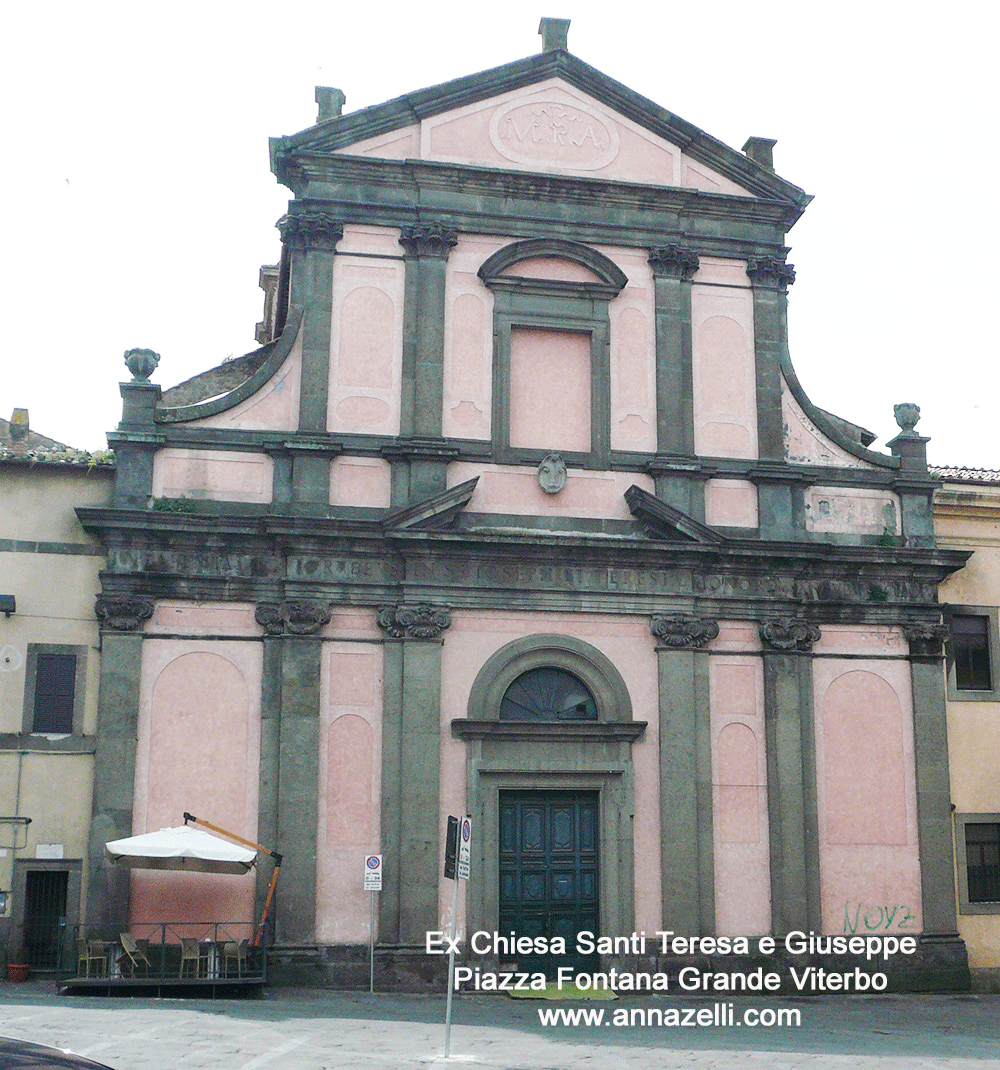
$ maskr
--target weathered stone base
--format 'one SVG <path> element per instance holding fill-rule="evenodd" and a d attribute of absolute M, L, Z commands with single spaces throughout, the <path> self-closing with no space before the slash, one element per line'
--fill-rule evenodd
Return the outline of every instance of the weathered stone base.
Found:
<path fill-rule="evenodd" d="M 350 990 L 368 990 L 370 975 L 370 952 L 367 945 L 284 945 L 271 948 L 268 958 L 268 983 L 278 986 L 295 986 Z M 422 946 L 404 947 L 379 946 L 375 950 L 374 982 L 376 991 L 420 992 L 445 991 L 447 987 L 448 960 L 446 956 L 428 956 Z"/>
<path fill-rule="evenodd" d="M 971 983 L 971 990 L 976 993 L 983 994 L 1000 994 L 1000 967 L 970 969 Z"/>

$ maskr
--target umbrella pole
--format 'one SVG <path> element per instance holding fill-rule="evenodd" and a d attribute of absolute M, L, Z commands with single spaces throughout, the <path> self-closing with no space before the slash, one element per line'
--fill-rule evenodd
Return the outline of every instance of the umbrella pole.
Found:
<path fill-rule="evenodd" d="M 264 846 L 242 837 L 203 819 L 199 819 L 190 813 L 184 812 L 183 816 L 185 824 L 191 823 L 199 825 L 225 836 L 235 841 L 272 857 L 275 861 L 275 866 L 263 909 L 262 916 L 254 938 L 254 945 L 258 947 L 275 890 L 283 859 L 283 855 Z"/>

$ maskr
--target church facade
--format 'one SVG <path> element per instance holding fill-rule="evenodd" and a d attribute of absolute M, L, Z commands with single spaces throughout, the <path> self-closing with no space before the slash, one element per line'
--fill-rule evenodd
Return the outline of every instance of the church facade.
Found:
<path fill-rule="evenodd" d="M 375 921 L 381 975 L 403 985 L 428 971 L 424 934 L 448 927 L 453 889 L 441 872 L 447 814 L 473 816 L 472 880 L 461 888 L 460 928 L 540 935 L 673 931 L 680 934 L 888 933 L 918 937 L 911 984 L 967 984 L 965 950 L 956 927 L 939 585 L 968 555 L 935 547 L 930 502 L 935 487 L 913 406 L 896 406 L 901 433 L 880 453 L 870 433 L 815 406 L 803 393 L 787 354 L 787 233 L 811 198 L 773 171 L 772 141 L 752 137 L 739 153 L 585 64 L 566 49 L 567 22 L 543 19 L 541 54 L 347 115 L 338 89 L 317 89 L 318 123 L 270 145 L 273 172 L 292 191 L 259 350 L 165 391 L 149 382 L 155 354 L 131 351 L 112 505 L 78 511 L 109 554 L 97 608 L 103 632 L 88 918 L 93 925 L 250 917 L 267 879 L 114 873 L 101 863 L 104 841 L 178 823 L 185 810 L 283 852 L 272 961 L 285 976 L 349 982 L 371 935 L 363 858 L 383 854 L 385 877 Z"/>

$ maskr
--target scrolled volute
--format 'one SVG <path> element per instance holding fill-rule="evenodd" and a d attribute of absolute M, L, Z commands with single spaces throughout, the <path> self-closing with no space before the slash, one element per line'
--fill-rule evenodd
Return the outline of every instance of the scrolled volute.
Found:
<path fill-rule="evenodd" d="M 680 615 L 663 616 L 657 615 L 651 618 L 651 633 L 666 646 L 677 649 L 700 648 L 719 635 L 719 627 L 716 621 L 708 620 Z"/>
<path fill-rule="evenodd" d="M 393 638 L 402 639 L 437 639 L 451 624 L 451 613 L 448 607 L 422 603 L 380 607 L 375 618 L 377 626 Z"/>
<path fill-rule="evenodd" d="M 316 635 L 331 618 L 331 612 L 328 604 L 299 600 L 288 600 L 280 603 L 264 602 L 258 604 L 255 611 L 255 618 L 268 635 Z"/>
<path fill-rule="evenodd" d="M 821 633 L 819 626 L 802 619 L 787 618 L 779 620 L 765 622 L 760 625 L 759 632 L 762 641 L 766 647 L 777 651 L 786 652 L 794 651 L 807 652 L 811 650 L 814 643 L 820 639 Z"/>
<path fill-rule="evenodd" d="M 128 596 L 98 596 L 95 602 L 95 614 L 103 627 L 115 631 L 133 631 L 141 627 L 144 622 L 152 617 L 154 607 L 150 599 Z"/>
<path fill-rule="evenodd" d="M 341 221 L 328 213 L 316 211 L 308 211 L 285 215 L 277 223 L 283 243 L 295 248 L 333 251 L 343 235 L 343 225 Z"/>

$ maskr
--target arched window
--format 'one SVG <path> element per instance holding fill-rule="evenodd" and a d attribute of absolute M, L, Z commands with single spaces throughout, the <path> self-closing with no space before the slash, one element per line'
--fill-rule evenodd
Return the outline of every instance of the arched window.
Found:
<path fill-rule="evenodd" d="M 550 667 L 540 667 L 523 672 L 506 690 L 500 703 L 499 716 L 500 721 L 596 721 L 599 715 L 593 695 L 577 676 L 564 670 Z"/>

